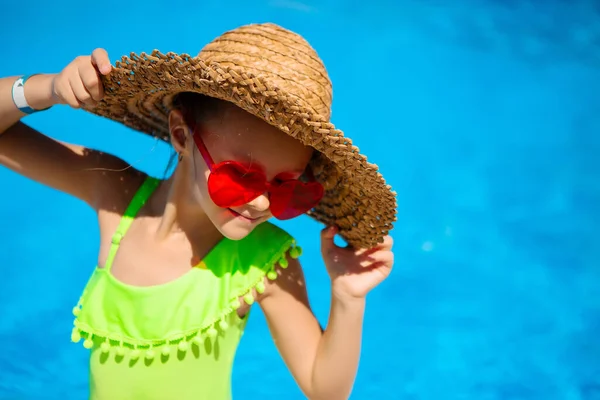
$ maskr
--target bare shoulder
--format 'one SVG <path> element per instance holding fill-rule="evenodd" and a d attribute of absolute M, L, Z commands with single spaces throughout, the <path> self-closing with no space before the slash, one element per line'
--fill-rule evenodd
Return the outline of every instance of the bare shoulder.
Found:
<path fill-rule="evenodd" d="M 101 227 L 107 223 L 111 226 L 114 221 L 119 221 L 125 212 L 133 197 L 146 178 L 146 174 L 134 168 L 128 168 L 127 170 L 118 172 L 106 172 L 107 176 L 99 181 L 99 186 L 95 195 L 98 218 Z"/>
<path fill-rule="evenodd" d="M 115 213 L 122 215 L 136 192 L 140 187 L 146 178 L 146 174 L 130 166 L 126 171 L 116 172 L 107 171 L 104 179 L 99 180 L 99 184 L 96 195 L 96 205 L 98 212 L 108 212 Z"/>

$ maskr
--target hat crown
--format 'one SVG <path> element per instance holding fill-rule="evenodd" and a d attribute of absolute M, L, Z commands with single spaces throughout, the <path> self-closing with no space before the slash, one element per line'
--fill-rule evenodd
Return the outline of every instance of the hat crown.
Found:
<path fill-rule="evenodd" d="M 318 119 L 329 121 L 331 112 L 332 94 L 332 85 L 322 60 L 306 40 L 299 35 L 274 24 L 267 23 L 246 25 L 227 32 L 215 39 L 201 50 L 197 57 L 208 65 L 217 64 L 222 67 L 227 67 L 241 73 L 240 79 L 249 80 L 259 77 L 266 90 L 277 90 L 285 92 L 287 99 L 291 99 L 303 109 L 311 110 Z"/>

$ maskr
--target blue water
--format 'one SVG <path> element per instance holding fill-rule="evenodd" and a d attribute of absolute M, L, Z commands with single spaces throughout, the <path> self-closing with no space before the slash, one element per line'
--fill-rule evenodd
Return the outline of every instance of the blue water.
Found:
<path fill-rule="evenodd" d="M 208 41 L 228 29 L 251 22 L 273 21 L 305 35 L 324 59 L 334 84 L 333 120 L 380 168 L 399 195 L 398 222 L 394 231 L 397 266 L 390 278 L 370 295 L 365 325 L 363 354 L 353 399 L 484 400 L 507 399 L 600 400 L 600 240 L 596 229 L 600 222 L 600 102 L 600 8 L 591 1 L 395 1 L 273 0 L 213 2 L 168 1 L 84 2 L 62 1 L 60 7 L 49 2 L 29 0 L 26 7 L 17 2 L 3 3 L 0 20 L 1 76 L 58 71 L 76 56 L 102 45 L 115 61 L 121 54 L 153 50 L 195 53 Z M 71 309 L 95 263 L 99 238 L 93 213 L 80 202 L 1 169 L 0 205 L 0 399 L 84 399 L 87 388 L 86 350 L 70 343 Z M 53 137 L 113 152 L 149 173 L 161 174 L 170 155 L 166 146 L 109 121 L 61 106 L 26 119 L 35 127 Z M 240 347 L 234 372 L 234 396 L 239 399 L 302 398 L 271 342 L 262 314 L 256 309 Z M 304 262 L 312 305 L 323 324 L 328 319 L 328 281 L 319 254 L 318 225 L 305 217 L 283 224 L 305 247 Z"/>

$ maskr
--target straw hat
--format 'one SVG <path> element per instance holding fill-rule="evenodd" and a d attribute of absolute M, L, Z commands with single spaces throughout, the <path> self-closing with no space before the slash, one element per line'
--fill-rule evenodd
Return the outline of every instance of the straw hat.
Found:
<path fill-rule="evenodd" d="M 240 27 L 225 33 L 210 43 L 195 57 L 183 54 L 153 52 L 124 56 L 103 80 L 106 96 L 96 106 L 86 110 L 169 142 L 168 115 L 174 95 L 180 92 L 195 92 L 229 101 L 320 152 L 320 156 L 311 161 L 315 176 L 325 187 L 325 194 L 320 204 L 308 214 L 318 221 L 339 226 L 342 237 L 354 247 L 368 248 L 379 242 L 391 229 L 396 217 L 396 203 L 395 194 L 379 173 L 376 165 L 370 164 L 348 138 L 330 122 L 332 95 L 332 85 L 322 61 L 312 47 L 299 35 L 273 24 L 253 24 Z"/>

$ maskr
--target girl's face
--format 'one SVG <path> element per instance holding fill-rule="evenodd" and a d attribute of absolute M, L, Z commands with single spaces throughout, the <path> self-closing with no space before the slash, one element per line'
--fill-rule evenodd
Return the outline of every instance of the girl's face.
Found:
<path fill-rule="evenodd" d="M 271 181 L 276 177 L 284 176 L 288 179 L 296 179 L 302 175 L 312 155 L 313 150 L 256 117 L 233 105 L 227 105 L 220 115 L 203 123 L 199 130 L 202 141 L 215 164 L 225 161 L 236 161 L 245 165 L 257 165 L 264 171 L 267 181 Z M 264 193 L 246 204 L 240 206 L 224 208 L 216 205 L 209 194 L 207 181 L 211 173 L 192 137 L 193 132 L 188 130 L 185 146 L 186 150 L 184 157 L 188 158 L 189 167 L 187 174 L 192 202 L 201 207 L 204 212 L 214 225 L 224 236 L 234 240 L 242 239 L 247 235 L 259 224 L 267 220 L 272 216 L 268 194 Z"/>

